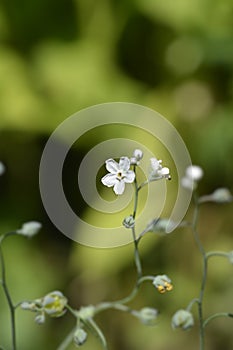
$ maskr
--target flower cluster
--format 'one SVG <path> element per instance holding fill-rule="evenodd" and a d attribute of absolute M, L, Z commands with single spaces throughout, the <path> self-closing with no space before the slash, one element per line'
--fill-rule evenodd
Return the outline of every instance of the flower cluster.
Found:
<path fill-rule="evenodd" d="M 126 183 L 133 183 L 135 180 L 135 171 L 129 168 L 132 166 L 139 166 L 140 162 L 143 157 L 143 153 L 140 149 L 136 149 L 133 153 L 133 157 L 129 158 L 125 156 L 120 157 L 119 164 L 113 159 L 111 158 L 105 161 L 106 167 L 109 173 L 104 176 L 101 181 L 105 186 L 109 187 L 113 187 L 115 194 L 120 195 L 124 192 Z M 162 166 L 162 161 L 155 158 L 151 158 L 151 167 L 150 172 L 148 177 L 148 181 L 152 181 L 159 180 L 164 178 L 169 180 L 171 179 L 170 172 L 169 168 Z"/>
<path fill-rule="evenodd" d="M 29 302 L 28 301 L 24 302 L 21 303 L 21 308 L 24 310 L 28 310 L 34 312 L 36 312 L 35 322 L 39 324 L 41 324 L 45 322 L 46 315 L 52 317 L 59 317 L 63 316 L 66 311 L 67 302 L 68 302 L 66 297 L 59 291 L 54 291 L 49 293 L 43 297 Z"/>

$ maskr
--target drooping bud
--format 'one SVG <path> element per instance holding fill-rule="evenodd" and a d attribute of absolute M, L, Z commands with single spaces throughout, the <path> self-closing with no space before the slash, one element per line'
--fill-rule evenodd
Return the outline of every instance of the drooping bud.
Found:
<path fill-rule="evenodd" d="M 186 330 L 190 328 L 194 325 L 194 321 L 193 316 L 190 312 L 186 310 L 180 309 L 173 315 L 171 324 L 173 328 L 181 328 L 184 330 Z"/>
<path fill-rule="evenodd" d="M 22 226 L 22 228 L 16 231 L 18 235 L 19 234 L 27 237 L 31 237 L 37 234 L 41 228 L 42 226 L 42 224 L 36 221 L 33 221 L 25 223 Z"/>
<path fill-rule="evenodd" d="M 129 216 L 125 218 L 124 217 L 123 224 L 126 228 L 130 228 L 134 227 L 135 223 L 135 220 L 132 215 Z"/>
<path fill-rule="evenodd" d="M 171 283 L 171 279 L 166 275 L 157 275 L 154 279 L 152 283 L 154 283 L 153 284 L 161 294 L 165 293 L 167 291 L 171 291 L 173 289 L 173 285 Z"/>
<path fill-rule="evenodd" d="M 74 343 L 79 347 L 83 345 L 86 342 L 87 338 L 87 333 L 81 328 L 77 328 L 74 334 L 73 339 Z"/>

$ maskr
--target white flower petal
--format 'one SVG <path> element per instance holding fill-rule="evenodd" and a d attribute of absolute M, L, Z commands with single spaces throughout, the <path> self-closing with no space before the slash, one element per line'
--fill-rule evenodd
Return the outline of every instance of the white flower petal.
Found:
<path fill-rule="evenodd" d="M 110 173 L 115 174 L 119 171 L 119 165 L 116 161 L 112 159 L 107 159 L 105 163 L 106 163 L 106 168 Z"/>
<path fill-rule="evenodd" d="M 115 193 L 118 195 L 119 195 L 123 194 L 125 187 L 125 183 L 122 179 L 121 181 L 117 181 L 114 186 L 114 188 L 113 188 Z"/>
<path fill-rule="evenodd" d="M 169 168 L 165 167 L 164 167 L 160 170 L 160 174 L 163 176 L 169 175 L 170 171 Z"/>
<path fill-rule="evenodd" d="M 127 157 L 121 157 L 119 163 L 119 169 L 125 172 L 127 172 L 129 170 L 130 166 L 130 159 Z"/>
<path fill-rule="evenodd" d="M 134 171 L 130 170 L 126 173 L 126 174 L 124 178 L 124 182 L 127 183 L 131 183 L 133 182 L 135 178 L 135 174 Z"/>
<path fill-rule="evenodd" d="M 157 160 L 156 158 L 151 158 L 150 160 L 152 169 L 153 171 L 157 171 L 157 170 L 162 168 L 161 164 L 161 160 Z"/>
<path fill-rule="evenodd" d="M 203 171 L 201 167 L 194 165 L 190 166 L 186 169 L 186 177 L 190 178 L 191 179 L 196 181 L 200 180 L 203 176 Z"/>
<path fill-rule="evenodd" d="M 29 237 L 31 237 L 37 234 L 42 227 L 42 224 L 40 222 L 34 221 L 29 221 L 31 222 L 27 222 L 22 225 L 21 229 L 17 230 L 16 232 L 21 235 Z"/>
<path fill-rule="evenodd" d="M 135 149 L 133 153 L 133 157 L 135 157 L 138 161 L 142 159 L 143 155 L 143 152 L 139 149 Z"/>
<path fill-rule="evenodd" d="M 185 189 L 193 190 L 194 186 L 194 184 L 193 180 L 188 177 L 184 177 L 181 179 L 181 183 L 182 187 L 187 188 Z"/>
<path fill-rule="evenodd" d="M 118 181 L 115 174 L 109 174 L 111 173 L 107 174 L 101 179 L 101 181 L 105 186 L 110 187 L 114 186 Z"/>

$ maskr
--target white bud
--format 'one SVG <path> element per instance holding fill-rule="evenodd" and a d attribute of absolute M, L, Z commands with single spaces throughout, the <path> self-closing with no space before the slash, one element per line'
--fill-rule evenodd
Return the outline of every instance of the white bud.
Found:
<path fill-rule="evenodd" d="M 41 313 L 37 315 L 36 314 L 35 321 L 37 324 L 43 324 L 45 321 L 45 317 L 44 313 Z"/>
<path fill-rule="evenodd" d="M 95 307 L 91 305 L 85 307 L 81 307 L 79 311 L 78 312 L 79 317 L 83 320 L 87 320 L 93 318 L 93 317 L 95 313 Z"/>
<path fill-rule="evenodd" d="M 79 346 L 78 347 L 83 345 L 86 341 L 87 337 L 87 333 L 81 328 L 78 328 L 75 332 L 73 338 L 75 345 Z"/>
<path fill-rule="evenodd" d="M 32 221 L 30 222 L 24 223 L 22 226 L 22 228 L 16 231 L 17 233 L 24 236 L 31 237 L 37 234 L 41 228 L 42 226 L 42 224 L 36 221 Z"/>
<path fill-rule="evenodd" d="M 189 311 L 181 309 L 182 310 L 179 310 L 173 315 L 172 320 L 172 327 L 175 328 L 181 328 L 184 330 L 186 330 L 190 328 L 194 325 L 194 321 L 193 316 Z"/>
<path fill-rule="evenodd" d="M 194 165 L 187 167 L 186 172 L 186 177 L 187 177 L 195 181 L 199 181 L 203 176 L 203 171 L 201 167 Z"/>
<path fill-rule="evenodd" d="M 135 223 L 135 220 L 132 215 L 129 216 L 125 218 L 124 217 L 123 224 L 126 228 L 130 228 L 134 227 Z"/>
<path fill-rule="evenodd" d="M 143 324 L 152 326 L 153 325 L 154 325 L 156 320 L 158 316 L 158 310 L 153 308 L 148 307 L 144 307 L 136 314 L 139 319 Z"/>
<path fill-rule="evenodd" d="M 2 175 L 5 171 L 5 167 L 3 163 L 1 161 L 0 164 L 0 175 Z"/>

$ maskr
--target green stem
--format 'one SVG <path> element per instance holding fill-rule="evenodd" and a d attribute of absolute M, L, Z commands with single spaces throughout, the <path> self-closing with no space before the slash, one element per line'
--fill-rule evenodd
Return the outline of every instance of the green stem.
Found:
<path fill-rule="evenodd" d="M 214 256 L 227 257 L 227 258 L 229 257 L 229 253 L 228 253 L 221 251 L 212 251 L 207 253 L 206 252 L 206 257 L 207 259 Z"/>
<path fill-rule="evenodd" d="M 191 311 L 192 308 L 195 303 L 199 304 L 199 299 L 197 298 L 195 298 L 191 300 L 186 309 L 187 311 Z"/>
<path fill-rule="evenodd" d="M 135 228 L 136 227 L 132 227 L 132 232 L 134 243 L 134 258 L 137 271 L 138 280 L 142 275 L 142 268 L 139 252 L 138 246 L 139 242 L 136 237 Z"/>
<path fill-rule="evenodd" d="M 11 323 L 12 341 L 12 350 L 16 350 L 16 337 L 15 318 L 15 307 L 14 307 L 6 281 L 6 274 L 5 263 L 1 245 L 3 241 L 4 237 L 5 239 L 7 235 L 9 236 L 11 234 L 8 234 L 4 236 L 3 237 L 0 242 L 0 254 L 1 270 L 2 278 L 1 282 L 3 289 L 4 293 L 6 297 L 10 312 Z"/>
<path fill-rule="evenodd" d="M 135 286 L 130 294 L 126 297 L 122 299 L 116 301 L 110 302 L 106 302 L 109 304 L 107 305 L 122 304 L 126 304 L 133 300 L 133 299 L 137 294 L 139 288 L 142 283 L 148 281 L 152 281 L 154 280 L 154 276 L 144 276 L 140 278 L 139 278 L 136 285 Z M 99 310 L 101 308 L 102 302 L 97 308 Z M 107 304 L 105 303 L 103 303 L 103 304 Z"/>
<path fill-rule="evenodd" d="M 72 342 L 74 333 L 76 329 L 76 328 L 75 326 L 72 330 L 66 337 L 58 347 L 57 350 L 65 350 L 70 344 Z"/>
<path fill-rule="evenodd" d="M 138 241 L 136 236 L 135 227 L 134 225 L 131 229 L 134 243 L 134 258 L 137 271 L 137 275 L 138 279 L 142 276 L 142 267 L 139 252 L 138 245 Z M 137 211 L 138 201 L 138 187 L 136 177 L 135 175 L 134 186 L 135 184 L 135 196 L 134 203 L 133 218 L 135 219 Z M 136 167 L 134 167 L 134 171 L 136 175 Z"/>
<path fill-rule="evenodd" d="M 203 316 L 203 305 L 204 293 L 206 284 L 207 276 L 207 269 L 208 267 L 207 262 L 207 258 L 205 250 L 202 244 L 197 230 L 197 226 L 199 211 L 199 205 L 197 196 L 194 196 L 195 207 L 192 225 L 192 230 L 194 239 L 202 256 L 202 261 L 203 265 L 202 276 L 201 286 L 198 301 L 198 305 L 199 327 L 199 338 L 200 350 L 204 350 L 204 341 L 205 333 L 204 335 Z"/>
<path fill-rule="evenodd" d="M 233 314 L 225 312 L 221 312 L 223 313 L 217 313 L 213 315 L 212 315 L 205 320 L 203 324 L 204 329 L 208 324 L 211 321 L 216 318 L 223 317 L 233 317 Z"/>

